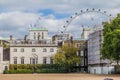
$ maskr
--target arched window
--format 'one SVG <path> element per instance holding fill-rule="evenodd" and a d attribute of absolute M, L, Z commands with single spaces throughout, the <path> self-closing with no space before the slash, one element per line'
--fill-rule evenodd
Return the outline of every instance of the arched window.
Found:
<path fill-rule="evenodd" d="M 35 54 L 32 55 L 34 56 L 30 58 L 30 64 L 38 64 L 38 56 Z"/>

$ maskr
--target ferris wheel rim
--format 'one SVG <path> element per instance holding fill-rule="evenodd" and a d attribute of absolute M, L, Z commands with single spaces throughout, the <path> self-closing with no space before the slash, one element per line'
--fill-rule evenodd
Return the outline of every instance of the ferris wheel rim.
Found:
<path fill-rule="evenodd" d="M 71 23 L 73 20 L 82 15 L 88 13 L 92 12 L 99 13 L 103 15 L 104 15 L 110 19 L 112 18 L 112 15 L 111 14 L 107 14 L 107 11 L 101 11 L 101 9 L 97 9 L 99 10 L 93 8 L 92 10 L 86 9 L 85 11 L 81 10 L 79 11 L 81 12 L 77 12 L 72 16 L 71 16 L 69 20 L 68 19 L 63 27 L 65 29 L 61 32 L 65 33 L 67 29 L 67 28 Z"/>

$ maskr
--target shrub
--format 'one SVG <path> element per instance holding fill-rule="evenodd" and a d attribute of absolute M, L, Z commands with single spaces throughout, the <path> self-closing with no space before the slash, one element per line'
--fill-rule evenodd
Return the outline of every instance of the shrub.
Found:
<path fill-rule="evenodd" d="M 8 71 L 4 71 L 4 73 L 8 74 L 9 72 L 9 74 L 20 73 L 31 73 L 35 72 L 40 73 L 63 73 L 67 71 L 65 70 L 64 66 L 62 66 L 55 64 L 10 64 L 9 69 Z"/>
<path fill-rule="evenodd" d="M 6 70 L 5 69 L 4 74 L 22 74 L 25 73 L 23 74 L 28 73 L 33 73 L 33 70 Z"/>
<path fill-rule="evenodd" d="M 64 70 L 56 70 L 52 69 L 54 70 L 50 69 L 44 69 L 42 70 L 38 70 L 35 72 L 40 73 L 66 73 L 68 71 Z"/>
<path fill-rule="evenodd" d="M 60 69 L 64 69 L 64 66 L 60 66 L 56 64 L 10 64 L 9 69 L 12 70 L 23 69 L 32 70 L 37 69 L 35 70 L 42 69 L 55 69 L 59 70 Z"/>

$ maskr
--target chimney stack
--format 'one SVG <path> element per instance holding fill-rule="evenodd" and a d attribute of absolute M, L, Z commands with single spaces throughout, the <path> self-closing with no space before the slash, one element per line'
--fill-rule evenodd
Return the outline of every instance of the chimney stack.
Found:
<path fill-rule="evenodd" d="M 24 40 L 27 41 L 27 35 L 25 35 Z"/>
<path fill-rule="evenodd" d="M 10 36 L 10 41 L 12 41 L 12 37 L 13 38 L 11 34 Z"/>

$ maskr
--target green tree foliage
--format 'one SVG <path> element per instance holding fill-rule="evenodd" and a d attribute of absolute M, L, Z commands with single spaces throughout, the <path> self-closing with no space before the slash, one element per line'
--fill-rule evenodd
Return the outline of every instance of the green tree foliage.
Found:
<path fill-rule="evenodd" d="M 78 57 L 76 52 L 77 52 L 78 49 L 75 47 L 71 45 L 72 46 L 62 46 L 61 51 L 62 52 L 59 52 L 55 55 L 54 60 L 55 60 L 55 64 L 64 65 L 65 69 L 69 71 L 70 73 L 72 69 L 72 68 L 76 66 L 76 62 L 78 64 L 80 64 L 80 57 Z"/>
<path fill-rule="evenodd" d="M 120 59 L 120 14 L 118 14 L 118 16 L 110 22 L 109 23 L 107 22 L 104 23 L 103 36 L 103 40 L 104 38 L 102 47 L 101 52 L 102 58 L 111 60 L 112 61 L 116 61 L 117 65 L 119 63 Z"/>
<path fill-rule="evenodd" d="M 0 44 L 4 47 L 2 48 L 9 48 L 9 47 L 6 43 L 6 42 L 0 40 Z"/>
<path fill-rule="evenodd" d="M 56 64 L 60 65 L 64 65 L 65 63 L 65 55 L 60 52 L 58 52 L 54 57 L 55 59 L 54 60 Z"/>

